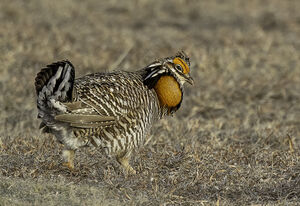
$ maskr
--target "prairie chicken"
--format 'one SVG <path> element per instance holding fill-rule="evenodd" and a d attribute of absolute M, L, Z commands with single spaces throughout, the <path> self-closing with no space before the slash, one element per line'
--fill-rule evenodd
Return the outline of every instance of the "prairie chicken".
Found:
<path fill-rule="evenodd" d="M 177 55 L 159 60 L 155 61 L 144 68 L 135 72 L 117 71 L 109 73 L 97 73 L 91 74 L 75 79 L 75 71 L 73 65 L 67 60 L 51 64 L 41 70 L 37 75 L 35 79 L 35 83 L 37 98 L 38 118 L 42 119 L 40 127 L 45 132 L 54 134 L 59 142 L 64 144 L 63 156 L 65 161 L 65 165 L 72 169 L 74 168 L 74 152 L 79 148 L 85 146 L 93 146 L 101 148 L 108 155 L 114 155 L 119 163 L 125 168 L 127 172 L 135 173 L 135 170 L 129 165 L 130 155 L 133 150 L 143 144 L 145 138 L 149 134 L 152 124 L 166 115 L 170 115 L 179 109 L 183 98 L 183 86 L 185 82 L 193 84 L 193 80 L 190 74 L 190 63 L 189 59 L 184 52 L 179 52 Z"/>

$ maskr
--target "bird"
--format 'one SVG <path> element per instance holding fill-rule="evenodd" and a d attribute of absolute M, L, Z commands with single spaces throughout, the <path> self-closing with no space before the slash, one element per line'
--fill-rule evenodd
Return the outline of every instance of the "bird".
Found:
<path fill-rule="evenodd" d="M 35 79 L 35 86 L 37 97 L 38 118 L 41 119 L 40 128 L 43 133 L 49 133 L 54 135 L 58 141 L 64 145 L 62 152 L 63 160 L 63 164 L 71 170 L 74 170 L 74 156 L 76 151 L 83 147 L 94 147 L 98 148 L 110 157 L 114 157 L 127 173 L 137 174 L 130 164 L 130 157 L 133 151 L 142 146 L 149 135 L 152 125 L 162 118 L 173 114 L 181 107 L 184 91 L 184 84 L 187 83 L 193 85 L 194 81 L 190 73 L 190 59 L 184 51 L 180 51 L 174 56 L 158 59 L 154 61 L 147 66 L 136 71 L 122 71 L 102 72 L 90 74 L 75 79 L 75 68 L 69 60 L 63 60 L 48 65 L 40 70 Z"/>

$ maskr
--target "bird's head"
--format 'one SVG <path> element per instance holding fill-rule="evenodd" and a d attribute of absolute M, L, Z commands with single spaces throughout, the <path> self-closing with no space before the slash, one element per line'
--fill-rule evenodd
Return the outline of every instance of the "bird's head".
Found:
<path fill-rule="evenodd" d="M 149 65 L 145 68 L 144 80 L 144 84 L 148 86 L 148 88 L 152 89 L 156 84 L 159 79 L 163 76 L 170 76 L 174 77 L 180 86 L 181 88 L 186 82 L 188 83 L 192 85 L 193 85 L 194 81 L 190 75 L 190 61 L 187 55 L 182 51 L 178 53 L 175 56 L 169 57 L 155 61 Z"/>

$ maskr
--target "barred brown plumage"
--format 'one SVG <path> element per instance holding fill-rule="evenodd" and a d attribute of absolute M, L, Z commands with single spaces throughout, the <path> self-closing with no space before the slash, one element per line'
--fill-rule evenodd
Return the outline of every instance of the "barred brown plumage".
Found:
<path fill-rule="evenodd" d="M 104 150 L 107 155 L 115 155 L 118 161 L 128 172 L 135 173 L 135 171 L 129 164 L 130 155 L 133 150 L 143 144 L 145 138 L 149 133 L 153 123 L 166 115 L 171 114 L 178 110 L 181 104 L 183 96 L 183 84 L 186 82 L 193 83 L 189 68 L 190 64 L 189 59 L 184 52 L 180 52 L 175 56 L 155 61 L 143 69 L 134 72 L 118 71 L 107 73 L 97 73 L 84 76 L 75 80 L 75 71 L 73 65 L 68 61 L 62 61 L 49 65 L 38 73 L 35 81 L 37 96 L 38 117 L 42 119 L 41 127 L 44 132 L 48 132 L 54 134 L 59 142 L 63 143 L 65 147 L 63 154 L 67 166 L 72 169 L 74 166 L 74 151 L 83 146 L 92 146 L 99 147 Z"/>

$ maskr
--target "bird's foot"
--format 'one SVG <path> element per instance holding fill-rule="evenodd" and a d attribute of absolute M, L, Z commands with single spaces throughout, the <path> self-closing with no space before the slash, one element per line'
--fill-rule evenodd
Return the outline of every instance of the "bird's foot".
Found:
<path fill-rule="evenodd" d="M 63 164 L 63 166 L 68 167 L 71 171 L 74 170 L 74 156 L 75 152 L 74 150 L 70 150 L 66 149 L 64 150 L 63 151 L 63 157 L 65 161 Z"/>
<path fill-rule="evenodd" d="M 74 163 L 69 162 L 65 162 L 62 164 L 64 167 L 68 167 L 69 170 L 73 171 L 74 169 Z"/>
<path fill-rule="evenodd" d="M 124 157 L 117 157 L 117 160 L 122 166 L 125 170 L 126 172 L 126 174 L 135 175 L 136 173 L 136 172 L 131 166 L 129 163 L 129 159 L 131 159 L 127 156 L 122 156 Z"/>

